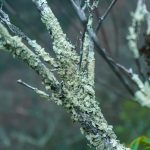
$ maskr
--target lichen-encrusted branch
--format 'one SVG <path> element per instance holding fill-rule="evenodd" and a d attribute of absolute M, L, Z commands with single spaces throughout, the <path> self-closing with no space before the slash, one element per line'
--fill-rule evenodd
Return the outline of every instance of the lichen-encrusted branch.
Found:
<path fill-rule="evenodd" d="M 48 5 L 46 0 L 32 0 L 36 5 L 41 14 L 42 21 L 46 26 L 47 30 L 49 31 L 50 35 L 53 40 L 53 50 L 55 51 L 58 62 L 56 66 L 56 61 L 47 54 L 44 49 L 34 41 L 30 40 L 27 36 L 16 27 L 10 23 L 9 17 L 5 15 L 5 17 L 0 16 L 0 18 L 17 36 L 11 36 L 6 29 L 1 23 L 0 26 L 0 48 L 9 52 L 22 60 L 26 63 L 37 72 L 42 79 L 44 84 L 46 88 L 51 90 L 51 96 L 52 100 L 58 104 L 61 104 L 71 116 L 72 120 L 80 123 L 81 127 L 81 131 L 86 137 L 90 144 L 96 148 L 96 150 L 129 150 L 118 141 L 116 136 L 111 126 L 107 123 L 102 113 L 98 103 L 95 98 L 94 80 L 95 72 L 94 73 L 95 65 L 94 50 L 94 46 L 101 51 L 100 53 L 116 74 L 120 78 L 119 69 L 124 69 L 117 64 L 113 59 L 109 58 L 103 49 L 99 45 L 97 36 L 92 27 L 92 17 L 90 16 L 88 22 L 84 10 L 79 7 L 81 6 L 76 6 L 75 2 L 72 0 L 71 1 L 75 8 L 82 21 L 82 23 L 87 25 L 87 31 L 84 38 L 83 45 L 83 56 L 81 64 L 81 70 L 79 70 L 77 66 L 79 63 L 79 57 L 76 52 L 74 46 L 67 40 L 57 19 L 54 15 L 51 9 Z M 132 79 L 138 86 L 139 90 L 135 94 L 138 102 L 142 105 L 150 107 L 150 103 L 149 101 L 150 97 L 148 93 L 150 93 L 150 86 L 148 82 L 143 83 L 137 75 L 131 73 Z M 48 67 L 43 64 L 38 57 L 42 57 L 44 61 L 48 63 L 57 68 L 58 63 L 59 65 L 60 69 L 56 70 L 58 74 L 63 81 L 60 84 Z M 20 80 L 19 79 L 19 83 L 33 90 L 38 94 L 48 100 L 50 96 L 44 92 L 25 83 Z M 92 11 L 98 4 L 99 0 L 94 0 L 91 6 L 90 0 L 86 0 L 87 5 Z M 22 43 L 21 38 L 27 39 L 29 45 L 34 49 L 35 53 Z M 136 21 L 140 18 L 136 18 L 137 13 L 134 17 L 135 17 L 135 23 L 133 23 L 133 27 L 136 27 Z M 142 18 L 145 11 L 140 8 L 140 11 Z M 132 42 L 136 40 L 130 37 Z M 139 55 L 135 54 L 136 58 Z M 0 13 L 4 14 L 1 10 Z M 139 3 L 143 1 L 139 0 Z M 110 10 L 108 7 L 108 11 Z M 106 13 L 107 16 L 107 10 Z"/>
<path fill-rule="evenodd" d="M 22 43 L 21 38 L 20 38 L 16 36 L 12 37 L 8 32 L 6 28 L 1 24 L 0 25 L 0 49 L 3 50 L 7 51 L 13 54 L 13 56 L 17 57 L 24 61 L 26 63 L 34 70 L 39 74 L 43 81 L 46 87 L 49 87 L 52 91 L 56 91 L 60 89 L 59 88 L 60 85 L 56 78 L 54 76 L 49 70 L 39 59 L 31 50 Z"/>
<path fill-rule="evenodd" d="M 58 67 L 59 66 L 57 62 L 49 55 L 50 54 L 46 52 L 44 48 L 40 47 L 42 46 L 40 45 L 35 41 L 37 40 L 32 40 L 24 33 L 17 27 L 11 23 L 9 16 L 2 10 L 0 8 L 0 19 L 3 24 L 7 25 L 7 26 L 14 34 L 27 41 L 27 42 L 33 49 L 37 55 L 38 57 L 42 58 L 45 62 L 54 67 Z"/>
<path fill-rule="evenodd" d="M 95 98 L 94 79 L 95 74 L 94 71 L 95 66 L 93 40 L 88 31 L 87 39 L 85 41 L 89 41 L 89 46 L 86 42 L 87 46 L 86 52 L 88 52 L 86 57 L 90 60 L 87 61 L 87 66 L 86 70 L 88 74 L 88 77 L 82 76 L 80 71 L 76 69 L 79 62 L 79 58 L 75 51 L 73 46 L 66 39 L 66 37 L 61 28 L 56 18 L 47 4 L 46 0 L 32 0 L 37 6 L 41 13 L 41 17 L 47 28 L 51 32 L 51 36 L 53 39 L 53 47 L 57 58 L 61 66 L 60 66 L 63 71 L 59 70 L 59 74 L 63 80 L 63 82 L 59 83 L 50 70 L 42 63 L 38 57 L 39 54 L 35 54 L 28 48 L 22 43 L 20 38 L 16 36 L 12 37 L 7 31 L 1 23 L 0 26 L 0 48 L 10 52 L 15 56 L 21 59 L 37 72 L 42 78 L 43 82 L 45 86 L 51 89 L 54 100 L 57 104 L 61 104 L 70 114 L 73 120 L 80 123 L 82 132 L 86 137 L 92 146 L 93 146 L 98 150 L 129 150 L 125 147 L 116 139 L 116 136 L 112 129 L 112 126 L 109 126 L 103 115 L 99 106 Z M 32 88 L 35 92 L 43 95 L 48 96 L 46 94 L 36 88 Z"/>
<path fill-rule="evenodd" d="M 136 11 L 133 13 L 132 14 L 132 24 L 129 28 L 129 35 L 127 37 L 129 43 L 129 47 L 132 52 L 135 59 L 139 58 L 139 52 L 137 44 L 139 28 L 140 28 L 141 24 L 144 20 L 147 13 L 146 4 L 145 6 L 144 0 L 138 0 Z"/>
<path fill-rule="evenodd" d="M 53 13 L 51 9 L 48 5 L 46 0 L 32 0 L 33 2 L 37 7 L 41 14 L 41 18 L 42 22 L 46 25 L 47 30 L 48 30 L 53 41 L 52 43 L 53 45 L 53 49 L 56 54 L 56 57 L 59 63 L 59 67 L 62 69 L 59 69 L 57 73 L 60 75 L 61 80 L 65 81 L 66 82 L 66 86 L 68 86 L 67 84 L 71 85 L 75 83 L 73 80 L 74 80 L 76 72 L 78 72 L 78 68 L 77 66 L 79 63 L 79 57 L 75 50 L 75 48 L 67 39 L 65 34 L 64 34 L 62 29 L 57 19 Z M 72 79 L 70 78 L 71 76 L 72 78 Z"/>
<path fill-rule="evenodd" d="M 69 65 L 70 67 L 70 63 L 71 61 L 74 65 L 78 63 L 79 63 L 79 58 L 75 50 L 75 48 L 67 39 L 65 34 L 64 34 L 62 29 L 57 19 L 53 13 L 51 9 L 48 5 L 46 0 L 32 0 L 36 5 L 41 14 L 41 18 L 42 22 L 46 25 L 47 30 L 49 31 L 50 35 L 53 40 L 53 49 L 54 51 L 57 55 L 57 57 L 63 65 L 63 66 L 67 67 Z"/>
<path fill-rule="evenodd" d="M 143 106 L 150 108 L 150 86 L 149 81 L 146 81 L 143 83 L 137 74 L 133 74 L 132 77 L 133 81 L 138 85 L 139 88 L 140 89 L 135 92 L 135 100 Z"/>
<path fill-rule="evenodd" d="M 83 53 L 81 66 L 81 70 L 84 72 L 86 69 L 87 73 L 87 81 L 92 85 L 90 86 L 94 86 L 95 70 L 95 64 L 94 49 L 94 44 L 92 40 L 86 31 L 83 43 Z M 93 23 L 93 19 L 91 15 L 88 20 L 87 28 L 91 28 Z"/>
<path fill-rule="evenodd" d="M 144 0 L 138 0 L 136 9 L 134 13 L 132 13 L 132 24 L 129 28 L 129 35 L 127 37 L 129 43 L 129 47 L 133 54 L 135 59 L 138 61 L 139 55 L 138 42 L 137 44 L 138 37 L 138 33 L 140 29 L 142 22 L 146 20 L 147 22 L 147 36 L 150 32 L 150 20 L 149 22 L 150 17 L 150 13 L 148 11 Z M 148 107 L 150 108 L 150 88 L 149 79 L 146 80 L 148 81 L 143 81 L 141 80 L 139 75 L 134 73 L 132 73 L 132 79 L 138 87 L 138 91 L 137 89 L 134 95 L 135 95 L 135 100 L 143 106 Z M 140 65 L 139 62 L 138 65 Z"/>

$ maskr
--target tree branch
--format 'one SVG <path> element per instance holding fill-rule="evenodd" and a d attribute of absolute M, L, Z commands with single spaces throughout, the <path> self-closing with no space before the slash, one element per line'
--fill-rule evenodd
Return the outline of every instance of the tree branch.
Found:
<path fill-rule="evenodd" d="M 93 40 L 95 47 L 100 55 L 102 56 L 108 65 L 109 65 L 113 72 L 114 72 L 121 82 L 132 96 L 134 95 L 134 93 L 127 83 L 126 82 L 120 73 L 119 70 L 118 66 L 116 66 L 114 62 L 116 62 L 113 59 L 108 56 L 107 55 L 104 49 L 102 48 L 101 47 L 98 41 L 98 39 L 95 32 L 94 32 L 93 28 L 88 28 L 90 29 L 87 29 L 89 35 L 92 40 Z M 84 20 L 87 20 L 85 13 L 84 14 L 83 10 L 81 10 L 80 6 L 77 6 L 75 2 L 73 1 L 75 0 L 70 0 L 80 19 L 84 27 L 85 23 L 81 20 L 83 20 L 82 17 L 83 16 L 85 16 Z"/>
<path fill-rule="evenodd" d="M 117 0 L 112 0 L 109 6 L 104 13 L 99 19 L 96 29 L 96 34 L 99 30 L 99 29 L 101 26 L 103 22 L 106 18 L 115 4 L 116 4 Z"/>
<path fill-rule="evenodd" d="M 0 25 L 0 49 L 4 50 L 11 53 L 13 56 L 17 57 L 23 61 L 34 70 L 39 74 L 42 79 L 43 83 L 44 82 L 46 89 L 50 89 L 55 93 L 59 91 L 60 89 L 60 84 L 54 76 L 49 70 L 39 59 L 33 52 L 22 43 L 20 38 L 16 36 L 12 37 L 8 32 L 5 27 L 1 24 Z"/>

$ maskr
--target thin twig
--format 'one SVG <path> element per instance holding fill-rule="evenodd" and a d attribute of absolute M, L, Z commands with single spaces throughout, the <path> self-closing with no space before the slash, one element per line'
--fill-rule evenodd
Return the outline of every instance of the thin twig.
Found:
<path fill-rule="evenodd" d="M 110 45 L 108 41 L 107 35 L 105 29 L 105 27 L 103 26 L 101 26 L 101 31 L 105 44 L 107 50 L 110 55 L 111 55 Z M 99 14 L 98 9 L 95 9 L 95 13 L 97 20 L 99 18 Z"/>
<path fill-rule="evenodd" d="M 37 43 L 36 40 L 32 40 L 23 32 L 16 26 L 12 24 L 8 15 L 9 14 L 6 14 L 1 8 L 0 10 L 0 21 L 9 28 L 11 32 L 23 39 L 30 45 L 38 56 L 38 57 L 43 59 L 44 61 L 50 65 L 51 65 L 55 68 L 58 68 L 59 65 L 58 64 L 54 59 L 54 58 L 50 56 L 50 54 L 46 52 L 46 50 Z"/>
<path fill-rule="evenodd" d="M 99 20 L 98 24 L 96 28 L 96 33 L 97 33 L 104 20 L 105 20 L 111 10 L 115 4 L 116 4 L 117 0 L 112 0 L 112 1 L 109 6 L 106 10 L 104 14 L 99 18 Z"/>
<path fill-rule="evenodd" d="M 37 94 L 41 96 L 39 97 L 47 98 L 45 99 L 50 99 L 51 96 L 46 93 L 45 92 L 38 89 L 26 83 L 20 79 L 16 81 L 18 82 L 16 83 L 18 83 L 24 86 L 25 87 L 26 87 L 32 90 Z"/>

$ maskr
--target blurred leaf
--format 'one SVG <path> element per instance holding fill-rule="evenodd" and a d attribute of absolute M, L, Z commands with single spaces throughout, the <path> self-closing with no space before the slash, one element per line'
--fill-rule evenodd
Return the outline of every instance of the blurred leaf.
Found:
<path fill-rule="evenodd" d="M 130 145 L 130 148 L 133 150 L 140 150 L 138 149 L 142 147 L 143 150 L 150 150 L 150 138 L 144 136 L 140 136 L 142 137 L 139 137 L 133 141 Z"/>
<path fill-rule="evenodd" d="M 132 100 L 125 100 L 122 105 L 120 111 L 119 116 L 120 122 L 115 126 L 114 126 L 116 133 L 119 137 L 121 141 L 123 141 L 127 143 L 129 143 L 134 139 L 140 135 L 144 135 L 148 137 L 150 137 L 150 131 L 149 129 L 150 119 L 146 119 L 149 118 L 150 110 L 150 109 L 146 108 L 147 107 L 142 107 L 137 103 Z M 126 138 L 127 137 L 129 138 Z"/>

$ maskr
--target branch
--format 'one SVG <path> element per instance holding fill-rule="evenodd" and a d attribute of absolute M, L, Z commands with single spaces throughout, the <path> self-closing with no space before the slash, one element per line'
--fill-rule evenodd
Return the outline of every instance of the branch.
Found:
<path fill-rule="evenodd" d="M 41 97 L 47 99 L 48 100 L 52 97 L 46 93 L 45 92 L 38 89 L 34 87 L 33 87 L 30 85 L 24 82 L 20 79 L 16 81 L 18 82 L 16 83 L 18 83 L 32 90 Z"/>
<path fill-rule="evenodd" d="M 32 0 L 32 1 L 36 6 L 39 11 L 40 11 L 41 15 L 41 19 L 43 23 L 44 23 L 46 27 L 49 32 L 50 35 L 53 40 L 53 49 L 56 54 L 58 59 L 62 65 L 66 67 L 70 66 L 70 64 L 74 64 L 74 65 L 79 63 L 79 57 L 75 50 L 74 46 L 68 41 L 67 40 L 66 35 L 64 34 L 62 29 L 57 19 L 53 13 L 51 9 L 48 5 L 46 0 Z M 73 63 L 70 63 L 71 62 Z"/>
<path fill-rule="evenodd" d="M 137 74 L 133 74 L 132 78 L 134 82 L 138 85 L 139 88 L 140 89 L 135 92 L 135 97 L 136 99 L 135 100 L 143 106 L 150 108 L 150 86 L 149 81 L 146 81 L 143 83 Z"/>
<path fill-rule="evenodd" d="M 54 66 L 52 67 L 57 67 L 59 66 L 54 59 L 55 58 L 53 58 L 49 55 L 50 54 L 46 52 L 45 49 L 40 46 L 36 41 L 37 40 L 32 40 L 22 32 L 19 28 L 12 24 L 9 17 L 4 11 L 0 9 L 0 19 L 3 24 L 7 25 L 7 26 L 11 31 L 12 32 L 16 35 L 25 40 L 33 49 L 37 55 L 38 56 L 44 60 L 44 61 L 50 65 Z"/>
<path fill-rule="evenodd" d="M 98 39 L 95 32 L 94 32 L 93 28 L 89 28 L 88 30 L 87 28 L 87 31 L 91 39 L 93 40 L 95 47 L 98 51 L 98 52 L 103 58 L 110 67 L 112 70 L 116 75 L 128 91 L 133 97 L 134 93 L 127 83 L 126 82 L 120 73 L 119 70 L 118 66 L 116 66 L 114 62 L 116 62 L 113 59 L 108 56 L 107 55 L 104 49 L 100 47 L 102 46 L 99 45 Z M 73 6 L 76 11 L 76 12 L 78 15 L 78 16 L 80 19 L 84 27 L 85 23 L 82 21 L 82 19 L 83 21 L 82 16 L 85 16 L 84 20 L 87 20 L 86 16 L 84 12 L 80 7 L 81 6 L 77 6 L 75 2 L 73 1 L 75 0 L 70 0 Z"/>
<path fill-rule="evenodd" d="M 86 72 L 84 71 L 87 70 L 87 80 L 91 85 L 92 86 L 94 87 L 95 71 L 95 64 L 94 49 L 94 44 L 92 40 L 89 36 L 86 30 L 85 35 L 83 41 L 83 57 L 81 66 L 82 72 Z M 93 24 L 93 16 L 89 16 L 88 23 L 86 29 L 89 28 L 91 28 Z"/>
<path fill-rule="evenodd" d="M 98 103 L 95 98 L 95 93 L 93 85 L 94 85 L 94 78 L 95 74 L 94 70 L 95 66 L 94 58 L 93 43 L 101 55 L 110 66 L 115 73 L 119 76 L 121 74 L 118 74 L 121 69 L 127 73 L 129 71 L 117 64 L 112 58 L 108 57 L 104 50 L 100 46 L 97 39 L 96 35 L 91 26 L 87 28 L 87 33 L 84 39 L 83 49 L 86 48 L 85 52 L 89 52 L 86 56 L 88 60 L 87 63 L 87 70 L 89 77 L 88 81 L 84 75 L 80 76 L 79 70 L 76 70 L 76 66 L 79 62 L 79 57 L 76 53 L 74 48 L 71 43 L 66 40 L 66 37 L 61 28 L 56 18 L 47 4 L 46 0 L 33 0 L 41 14 L 42 21 L 44 22 L 53 39 L 53 47 L 57 58 L 63 70 L 59 72 L 59 73 L 64 80 L 60 84 L 58 81 L 50 70 L 39 60 L 38 56 L 34 53 L 22 43 L 19 37 L 12 37 L 7 31 L 4 26 L 0 24 L 0 49 L 3 49 L 11 53 L 22 60 L 26 63 L 38 73 L 42 78 L 43 82 L 46 87 L 50 88 L 52 92 L 52 96 L 56 99 L 53 100 L 59 105 L 61 101 L 62 106 L 69 112 L 73 121 L 80 123 L 81 127 L 81 131 L 86 137 L 90 144 L 98 150 L 129 150 L 118 141 L 116 136 L 111 126 L 109 126 L 102 113 Z M 47 97 L 48 95 L 37 89 L 21 81 L 18 82 L 23 85 Z M 78 12 L 85 25 L 84 19 L 85 15 L 83 10 Z M 80 7 L 76 7 L 76 10 L 80 10 Z M 86 42 L 89 41 L 89 44 Z M 70 1 L 74 2 L 73 0 Z"/>
<path fill-rule="evenodd" d="M 0 49 L 9 52 L 14 56 L 17 57 L 23 61 L 34 70 L 39 74 L 42 79 L 43 83 L 44 82 L 46 89 L 50 89 L 55 93 L 57 93 L 60 89 L 60 84 L 52 73 L 47 68 L 39 59 L 33 52 L 22 43 L 20 38 L 16 36 L 12 37 L 8 32 L 6 28 L 1 24 L 0 25 Z"/>
<path fill-rule="evenodd" d="M 116 4 L 117 0 L 112 0 L 109 6 L 106 10 L 104 14 L 102 14 L 104 15 L 100 17 L 99 20 L 98 24 L 96 28 L 96 34 L 99 30 L 99 29 L 101 26 L 103 22 L 106 18 L 115 4 Z"/>
<path fill-rule="evenodd" d="M 142 22 L 143 22 L 146 14 L 147 14 L 146 5 L 144 4 L 144 0 L 138 0 L 137 5 L 136 11 L 133 13 L 132 14 L 132 24 L 129 28 L 129 35 L 127 36 L 129 47 L 132 53 L 133 53 L 133 57 L 136 59 L 140 58 L 139 57 L 139 52 L 137 44 L 138 36 L 139 33 L 138 32 Z"/>

